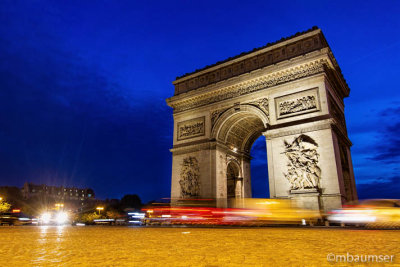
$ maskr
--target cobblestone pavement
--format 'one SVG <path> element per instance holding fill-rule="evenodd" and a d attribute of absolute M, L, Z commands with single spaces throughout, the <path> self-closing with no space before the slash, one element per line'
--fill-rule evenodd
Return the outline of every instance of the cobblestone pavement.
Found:
<path fill-rule="evenodd" d="M 327 262 L 327 256 L 346 254 L 355 255 L 394 255 L 393 261 L 385 266 L 400 266 L 400 231 L 392 230 L 362 230 L 315 228 L 231 228 L 227 229 L 219 228 L 140 228 L 118 227 L 50 227 L 0 227 L 0 266 L 347 266 L 353 265 L 349 263 L 331 263 Z M 383 266 L 382 263 L 369 263 L 361 266 L 373 265 Z"/>

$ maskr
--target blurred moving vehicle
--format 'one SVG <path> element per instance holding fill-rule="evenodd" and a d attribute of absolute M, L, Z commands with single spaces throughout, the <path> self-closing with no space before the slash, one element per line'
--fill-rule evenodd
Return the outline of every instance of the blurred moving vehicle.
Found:
<path fill-rule="evenodd" d="M 146 214 L 143 220 L 143 224 L 148 225 L 180 225 L 223 225 L 256 226 L 276 224 L 285 224 L 312 225 L 321 219 L 319 211 L 301 209 L 296 206 L 296 203 L 289 200 L 275 199 L 235 199 L 229 204 L 230 208 L 221 208 L 215 207 L 216 200 L 212 205 L 212 200 L 198 199 L 200 200 L 191 200 L 168 203 L 157 203 L 151 207 L 143 209 Z"/>
<path fill-rule="evenodd" d="M 372 227 L 389 227 L 391 228 L 396 227 L 400 227 L 400 200 L 396 199 L 373 199 L 369 200 L 365 200 L 351 205 L 346 205 L 341 209 L 333 210 L 328 213 L 327 219 L 329 223 L 347 225 L 358 225 Z"/>
<path fill-rule="evenodd" d="M 31 218 L 20 212 L 10 212 L 12 213 L 7 212 L 9 213 L 4 213 L 0 214 L 0 225 L 23 225 L 32 224 L 33 221 L 32 218 Z"/>
<path fill-rule="evenodd" d="M 127 219 L 128 224 L 133 225 L 142 225 L 143 220 L 145 216 L 145 213 L 141 212 L 128 212 L 128 221 Z"/>
<path fill-rule="evenodd" d="M 261 199 L 251 198 L 235 199 L 232 205 L 236 208 L 243 209 L 249 212 L 246 216 L 257 223 L 266 224 L 298 224 L 307 225 L 305 224 L 313 225 L 318 222 L 321 218 L 319 210 L 312 210 L 302 209 L 298 207 L 296 202 L 288 199 Z"/>

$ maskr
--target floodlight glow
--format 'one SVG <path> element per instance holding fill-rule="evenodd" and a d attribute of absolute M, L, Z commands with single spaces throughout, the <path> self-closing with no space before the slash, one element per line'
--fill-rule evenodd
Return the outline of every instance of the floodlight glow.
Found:
<path fill-rule="evenodd" d="M 51 214 L 47 212 L 45 213 L 43 213 L 40 218 L 42 223 L 47 224 L 50 222 L 51 218 Z"/>
<path fill-rule="evenodd" d="M 64 212 L 58 212 L 56 216 L 56 220 L 57 224 L 65 224 L 68 220 L 68 214 Z"/>

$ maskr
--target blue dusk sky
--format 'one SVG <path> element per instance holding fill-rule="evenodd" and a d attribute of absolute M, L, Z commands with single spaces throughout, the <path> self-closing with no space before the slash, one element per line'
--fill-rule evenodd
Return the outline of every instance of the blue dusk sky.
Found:
<path fill-rule="evenodd" d="M 177 76 L 305 30 L 315 25 L 321 28 L 339 64 L 351 90 L 350 97 L 345 100 L 345 110 L 349 137 L 353 143 L 352 156 L 359 198 L 400 198 L 400 93 L 399 86 L 400 64 L 400 1 L 394 1 L 122 1 L 40 1 L 1 0 L 0 5 L 0 185 L 22 186 L 25 181 L 58 185 L 92 187 L 99 198 L 118 198 L 128 193 L 136 193 L 145 201 L 169 196 L 171 175 L 172 111 L 164 100 L 174 94 L 172 82 Z M 261 137 L 253 145 L 252 178 L 254 197 L 268 197 L 265 142 Z"/>

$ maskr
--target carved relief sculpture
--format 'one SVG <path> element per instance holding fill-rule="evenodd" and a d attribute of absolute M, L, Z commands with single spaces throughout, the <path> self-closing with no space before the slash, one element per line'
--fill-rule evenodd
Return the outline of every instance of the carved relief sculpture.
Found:
<path fill-rule="evenodd" d="M 217 120 L 226 109 L 218 109 L 220 110 L 216 110 L 212 111 L 211 116 L 211 126 L 212 128 L 215 124 Z"/>
<path fill-rule="evenodd" d="M 288 165 L 288 172 L 284 174 L 290 183 L 292 190 L 311 189 L 315 188 L 316 189 L 320 187 L 321 169 L 318 167 L 319 155 L 317 151 L 318 144 L 310 137 L 306 135 L 300 135 L 291 143 L 284 141 L 285 147 L 285 151 L 284 153 L 287 157 L 289 161 L 287 167 Z"/>
<path fill-rule="evenodd" d="M 277 108 L 277 117 L 278 119 L 287 117 L 295 115 L 298 115 L 310 112 L 319 111 L 319 103 L 318 88 L 313 88 L 300 92 L 276 98 L 275 100 L 275 104 Z"/>
<path fill-rule="evenodd" d="M 200 174 L 198 160 L 194 157 L 188 157 L 183 160 L 183 162 L 180 174 L 180 179 L 179 183 L 181 188 L 181 197 L 184 198 L 196 197 L 200 195 L 200 185 L 199 178 Z"/>
<path fill-rule="evenodd" d="M 316 106 L 316 101 L 315 96 L 304 96 L 304 97 L 297 99 L 294 100 L 281 102 L 279 105 L 279 109 L 280 115 L 284 115 L 312 109 L 317 107 Z"/>
<path fill-rule="evenodd" d="M 250 104 L 255 105 L 258 107 L 267 115 L 267 116 L 269 120 L 269 103 L 268 98 L 264 98 L 251 102 L 250 103 Z"/>
<path fill-rule="evenodd" d="M 199 118 L 198 118 L 182 122 L 179 122 L 177 128 L 178 128 L 177 137 L 178 140 L 182 140 L 195 137 L 204 135 L 205 133 L 205 117 L 201 117 Z"/>

